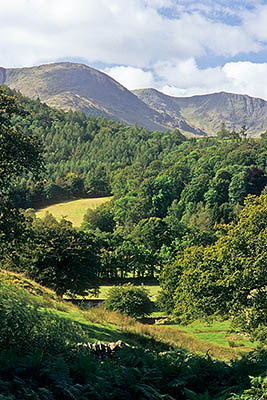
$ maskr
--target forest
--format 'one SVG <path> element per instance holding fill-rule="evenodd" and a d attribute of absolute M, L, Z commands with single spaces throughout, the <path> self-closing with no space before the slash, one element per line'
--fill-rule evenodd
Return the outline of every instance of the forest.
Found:
<path fill-rule="evenodd" d="M 266 300 L 267 274 L 266 240 L 267 236 L 267 194 L 266 189 L 267 133 L 263 132 L 260 139 L 247 138 L 244 127 L 240 132 L 228 132 L 223 124 L 216 137 L 185 138 L 178 130 L 171 132 L 151 132 L 134 124 L 131 128 L 102 117 L 86 116 L 78 112 L 54 110 L 36 100 L 29 100 L 3 86 L 0 92 L 0 248 L 1 270 L 22 273 L 36 282 L 54 290 L 58 296 L 97 293 L 101 282 L 151 281 L 160 283 L 161 291 L 156 305 L 172 318 L 184 324 L 199 318 L 209 321 L 216 319 L 231 319 L 233 329 L 248 335 L 263 346 L 267 344 L 267 304 Z M 124 351 L 118 359 L 105 358 L 101 366 L 94 355 L 78 354 L 72 345 L 84 340 L 82 331 L 70 331 L 67 321 L 55 321 L 52 331 L 30 334 L 32 345 L 24 351 L 19 324 L 10 319 L 11 304 L 16 297 L 17 312 L 24 315 L 26 325 L 34 320 L 38 326 L 48 326 L 52 315 L 43 313 L 40 308 L 19 291 L 14 293 L 7 285 L 1 283 L 2 326 L 0 346 L 2 360 L 6 351 L 17 350 L 7 369 L 10 373 L 0 370 L 0 387 L 4 394 L 3 399 L 27 398 L 42 399 L 60 399 L 55 383 L 51 377 L 57 364 L 62 372 L 60 385 L 66 399 L 128 398 L 129 394 L 121 378 L 122 370 L 131 381 L 139 399 L 266 399 L 266 347 L 229 365 L 196 355 L 190 356 L 173 348 L 165 357 L 158 349 L 146 353 Z M 86 213 L 82 226 L 78 230 L 63 218 L 59 223 L 50 214 L 41 220 L 35 217 L 34 208 L 68 199 L 112 195 L 112 200 Z M 106 383 L 112 387 L 113 397 L 108 397 L 108 389 L 98 386 L 112 363 L 114 369 Z M 25 383 L 33 397 L 18 396 L 15 387 Z M 42 393 L 36 389 L 42 373 L 49 383 Z M 34 359 L 41 375 L 29 378 Z M 65 330 L 66 334 L 58 345 L 54 346 L 53 339 Z M 45 362 L 34 358 L 37 347 L 41 349 Z M 24 376 L 19 370 L 19 366 L 27 355 L 28 364 L 24 366 Z M 205 368 L 206 374 L 200 375 L 201 383 L 197 382 L 197 369 Z M 17 383 L 11 383 L 12 372 L 16 371 Z M 218 373 L 224 376 L 223 385 L 216 377 Z M 86 364 L 90 373 L 81 367 L 82 362 Z M 130 371 L 132 366 L 136 367 L 134 377 Z M 145 370 L 147 374 L 147 381 L 142 378 Z M 98 376 L 92 380 L 93 369 Z M 162 384 L 168 375 L 168 385 Z M 177 377 L 177 369 L 181 368 L 181 374 Z M 249 375 L 254 376 L 254 380 L 249 381 Z M 199 386 L 199 392 L 193 392 Z"/>

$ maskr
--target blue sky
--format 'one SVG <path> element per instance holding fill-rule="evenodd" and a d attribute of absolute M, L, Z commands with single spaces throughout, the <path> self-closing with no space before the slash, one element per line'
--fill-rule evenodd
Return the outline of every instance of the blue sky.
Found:
<path fill-rule="evenodd" d="M 246 94 L 267 99 L 267 1 L 259 0 L 204 0 L 200 1 L 190 0 L 10 0 L 1 3 L 0 26 L 0 65 L 8 68 L 15 67 L 30 66 L 60 61 L 72 61 L 81 62 L 105 72 L 129 89 L 153 87 L 167 94 L 175 96 L 187 96 L 224 91 Z"/>

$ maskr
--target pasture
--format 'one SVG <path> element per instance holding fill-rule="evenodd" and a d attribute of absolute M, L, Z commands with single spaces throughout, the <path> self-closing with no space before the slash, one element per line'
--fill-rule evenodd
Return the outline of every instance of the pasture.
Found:
<path fill-rule="evenodd" d="M 149 293 L 149 295 L 152 301 L 155 301 L 157 296 L 160 289 L 160 286 L 158 285 L 143 285 L 145 289 L 147 289 Z M 108 292 L 111 288 L 113 286 L 109 285 L 101 285 L 100 288 L 100 292 L 98 296 L 96 297 L 90 297 L 90 299 L 98 299 L 105 300 L 107 296 Z"/>
<path fill-rule="evenodd" d="M 103 197 L 101 198 L 89 198 L 63 202 L 59 203 L 40 209 L 36 211 L 36 216 L 39 218 L 43 218 L 47 212 L 52 214 L 58 221 L 64 218 L 72 223 L 74 227 L 79 227 L 83 220 L 84 216 L 88 208 L 94 209 L 105 202 L 110 201 L 111 197 Z"/>
<path fill-rule="evenodd" d="M 154 337 L 158 341 L 180 347 L 185 347 L 189 350 L 202 354 L 208 352 L 212 355 L 222 359 L 227 359 L 234 358 L 241 354 L 255 349 L 259 343 L 250 341 L 248 336 L 231 330 L 231 320 L 218 321 L 218 320 L 208 322 L 196 321 L 188 325 L 183 325 L 177 324 L 171 321 L 168 323 L 164 322 L 165 317 L 163 312 L 155 311 L 151 314 L 151 318 L 156 318 L 163 317 L 162 324 L 160 322 L 155 325 L 143 325 L 137 322 L 134 325 L 131 321 L 131 329 L 126 322 L 125 328 L 125 318 L 128 322 L 128 317 L 116 315 L 106 311 L 101 307 L 88 307 L 85 312 L 92 317 L 96 318 L 96 321 L 100 322 L 111 323 L 118 319 L 117 324 L 121 327 L 123 326 L 126 330 L 130 329 L 139 334 L 145 334 L 149 337 Z M 110 285 L 102 285 L 98 296 L 87 297 L 87 299 L 98 299 L 105 300 L 111 287 Z M 149 292 L 151 300 L 154 302 L 161 287 L 157 285 L 143 285 Z M 113 319 L 109 320 L 111 314 Z"/>

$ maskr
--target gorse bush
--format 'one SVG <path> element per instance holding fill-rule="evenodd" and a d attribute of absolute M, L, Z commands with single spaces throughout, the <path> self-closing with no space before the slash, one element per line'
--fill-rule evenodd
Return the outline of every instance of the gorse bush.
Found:
<path fill-rule="evenodd" d="M 108 293 L 107 298 L 104 304 L 107 309 L 111 311 L 117 311 L 128 315 L 134 318 L 143 317 L 150 314 L 152 310 L 152 303 L 149 297 L 148 291 L 143 287 L 136 287 L 131 284 L 126 284 L 121 286 L 112 287 Z"/>

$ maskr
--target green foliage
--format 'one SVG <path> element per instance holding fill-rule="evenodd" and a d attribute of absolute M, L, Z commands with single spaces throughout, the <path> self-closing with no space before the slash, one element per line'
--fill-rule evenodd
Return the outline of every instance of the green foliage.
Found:
<path fill-rule="evenodd" d="M 20 125 L 20 132 L 24 135 L 37 136 L 43 142 L 45 163 L 47 170 L 46 179 L 36 185 L 31 175 L 25 174 L 10 186 L 10 196 L 17 207 L 26 207 L 42 205 L 56 201 L 96 195 L 114 194 L 113 202 L 94 211 L 89 211 L 83 229 L 105 232 L 114 232 L 114 238 L 105 239 L 101 252 L 101 257 L 105 264 L 100 276 L 109 270 L 108 275 L 130 275 L 134 269 L 129 257 L 126 265 L 120 254 L 121 249 L 115 254 L 117 245 L 129 248 L 132 244 L 140 248 L 132 254 L 142 253 L 140 246 L 144 246 L 146 252 L 154 252 L 154 261 L 144 262 L 143 266 L 137 261 L 139 271 L 144 270 L 146 275 L 152 275 L 162 268 L 162 263 L 170 263 L 179 251 L 191 245 L 210 244 L 214 239 L 214 224 L 235 221 L 247 195 L 261 193 L 266 183 L 266 141 L 243 138 L 238 133 L 238 140 L 209 138 L 186 140 L 177 130 L 173 132 L 150 132 L 137 126 L 127 127 L 119 122 L 108 121 L 103 117 L 90 116 L 86 118 L 82 113 L 66 112 L 51 109 L 38 101 L 30 101 L 19 95 L 19 99 L 25 108 L 32 111 L 28 115 L 12 114 L 12 124 Z M 13 223 L 3 224 L 6 230 L 11 230 Z M 13 238 L 21 236 L 19 232 L 13 232 Z M 121 266 L 116 269 L 116 258 Z M 12 235 L 12 232 L 5 232 L 5 236 Z M 130 241 L 131 245 L 122 243 Z"/>
<path fill-rule="evenodd" d="M 42 167 L 42 161 L 40 153 L 40 148 L 37 140 L 27 132 L 23 132 L 13 121 L 13 116 L 18 114 L 21 118 L 25 117 L 25 113 L 22 107 L 18 102 L 17 98 L 9 94 L 8 90 L 0 87 L 0 260 L 6 253 L 13 252 L 18 242 L 19 242 L 23 232 L 23 217 L 14 207 L 10 199 L 10 191 L 12 186 L 23 173 L 30 172 L 34 178 Z"/>
<path fill-rule="evenodd" d="M 141 244 L 145 244 L 146 247 L 151 250 L 156 251 L 161 248 L 162 244 L 168 244 L 169 240 L 169 237 L 166 224 L 161 218 L 151 217 L 153 218 L 145 219 L 141 220 L 135 227 L 131 233 L 131 237 L 136 243 Z"/>
<path fill-rule="evenodd" d="M 29 277 L 42 284 L 56 291 L 57 294 L 61 296 L 66 292 L 83 295 L 91 291 L 95 292 L 98 288 L 97 274 L 99 269 L 98 248 L 94 235 L 89 232 L 77 231 L 71 224 L 64 220 L 58 222 L 48 213 L 44 220 L 34 219 L 33 222 L 30 218 L 26 227 L 27 231 L 25 244 L 14 255 L 12 253 L 6 261 L 7 267 L 16 271 L 23 272 Z"/>
<path fill-rule="evenodd" d="M 81 227 L 83 230 L 92 229 L 97 229 L 97 228 L 104 232 L 113 232 L 113 231 L 115 227 L 115 223 L 113 213 L 112 206 L 111 202 L 107 204 L 103 204 L 99 206 L 95 210 L 89 208 L 84 216 L 83 223 Z"/>
<path fill-rule="evenodd" d="M 153 353 L 142 349 L 124 348 L 112 358 L 104 358 L 100 361 L 92 355 L 83 353 L 73 356 L 69 359 L 65 357 L 34 353 L 26 356 L 20 356 L 10 352 L 1 352 L 0 357 L 0 385 L 1 393 L 4 399 L 19 399 L 32 398 L 38 400 L 48 400 L 75 399 L 81 400 L 90 399 L 113 400 L 131 398 L 149 400 L 181 400 L 219 399 L 231 400 L 240 398 L 244 400 L 265 400 L 265 379 L 259 376 L 252 379 L 250 388 L 248 373 L 247 369 L 242 368 L 242 364 L 250 365 L 252 374 L 257 370 L 249 363 L 249 358 L 240 364 L 228 365 L 210 358 L 193 355 L 182 351 L 169 351 L 162 354 Z M 263 367 L 258 368 L 258 374 L 263 373 Z"/>
<path fill-rule="evenodd" d="M 30 295 L 24 290 L 5 284 L 0 284 L 0 392 L 3 399 L 23 399 L 30 398 L 38 400 L 87 399 L 126 399 L 130 397 L 152 400 L 165 399 L 173 400 L 188 399 L 234 399 L 233 394 L 238 395 L 241 399 L 262 400 L 266 389 L 266 350 L 256 351 L 228 364 L 211 359 L 208 355 L 201 356 L 179 350 L 172 350 L 161 352 L 127 346 L 109 356 L 88 351 L 88 346 L 77 345 L 88 342 L 88 336 L 85 326 L 47 311 L 39 305 L 37 297 Z M 249 376 L 255 377 L 250 382 Z M 100 328 L 94 325 L 94 329 Z"/>
<path fill-rule="evenodd" d="M 47 351 L 55 354 L 59 354 L 64 351 L 70 350 L 74 344 L 84 340 L 85 335 L 82 329 L 78 325 L 74 326 L 72 322 L 62 318 L 57 317 L 51 312 L 43 310 L 32 295 L 28 294 L 25 290 L 15 286 L 1 283 L 0 286 L 0 318 L 1 322 L 0 329 L 0 350 L 8 350 L 12 349 L 18 352 L 22 352 L 37 351 L 42 352 Z"/>
<path fill-rule="evenodd" d="M 223 140 L 214 138 L 187 140 L 177 130 L 173 132 L 149 132 L 145 129 L 136 126 L 128 127 L 119 122 L 108 121 L 103 117 L 90 116 L 86 118 L 82 113 L 54 110 L 39 102 L 18 96 L 25 109 L 33 111 L 27 115 L 13 115 L 13 123 L 20 126 L 20 132 L 24 135 L 37 136 L 43 142 L 45 162 L 47 170 L 47 178 L 42 185 L 34 183 L 31 176 L 26 175 L 12 187 L 12 197 L 17 206 L 30 207 L 76 197 L 108 195 L 112 192 L 116 195 L 112 212 L 115 221 L 124 227 L 127 233 L 142 219 L 153 217 L 164 219 L 173 201 L 177 201 L 179 205 L 179 220 L 185 217 L 186 223 L 198 223 L 201 229 L 208 229 L 215 223 L 227 221 L 234 217 L 230 210 L 226 214 L 217 210 L 224 204 L 224 210 L 238 204 L 243 205 L 244 199 L 248 194 L 260 194 L 266 183 L 266 140 L 252 140 L 245 137 L 246 127 L 242 128 L 237 140 L 233 139 Z M 222 125 L 223 136 L 230 135 L 223 123 Z M 196 211 L 201 202 L 206 212 Z M 199 212 L 198 222 L 190 217 Z"/>
<path fill-rule="evenodd" d="M 217 133 L 217 137 L 221 139 L 222 139 L 226 138 L 230 136 L 230 132 L 229 131 L 226 127 L 226 125 L 223 121 L 220 126 L 220 130 Z"/>
<path fill-rule="evenodd" d="M 121 312 L 135 318 L 143 317 L 150 314 L 152 310 L 152 302 L 150 301 L 148 292 L 145 288 L 141 287 L 136 287 L 131 284 L 127 284 L 120 286 L 115 286 L 111 288 L 107 295 L 107 298 L 105 302 L 105 306 L 108 310 Z"/>
<path fill-rule="evenodd" d="M 7 90 L 0 87 L 0 184 L 1 196 L 10 186 L 11 182 L 24 172 L 30 171 L 34 174 L 36 174 L 41 165 L 40 150 L 37 140 L 33 136 L 23 132 L 19 127 L 14 124 L 11 116 L 18 115 L 25 118 L 25 113 L 22 107 L 14 96 L 9 95 Z"/>
<path fill-rule="evenodd" d="M 244 390 L 244 391 L 241 396 L 237 395 L 234 395 L 227 399 L 230 400 L 266 400 L 267 398 L 267 376 L 263 377 L 259 376 L 260 377 L 252 377 L 250 378 L 251 382 L 251 387 L 248 389 Z"/>
<path fill-rule="evenodd" d="M 266 293 L 267 277 L 266 273 L 267 209 L 267 198 L 264 194 L 259 197 L 251 196 L 246 200 L 244 209 L 241 213 L 237 224 L 221 226 L 220 237 L 214 245 L 205 247 L 196 246 L 189 248 L 179 255 L 173 265 L 166 267 L 161 276 L 163 292 L 169 308 L 173 306 L 175 314 L 186 321 L 198 318 L 210 317 L 218 314 L 224 317 L 232 315 L 236 325 L 263 341 L 266 340 L 267 311 L 266 306 Z"/>

